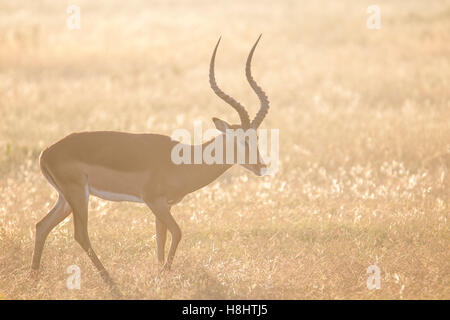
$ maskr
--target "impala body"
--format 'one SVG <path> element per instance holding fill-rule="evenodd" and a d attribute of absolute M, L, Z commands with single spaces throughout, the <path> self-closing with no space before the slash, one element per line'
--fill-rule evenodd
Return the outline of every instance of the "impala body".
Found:
<path fill-rule="evenodd" d="M 72 133 L 43 151 L 40 158 L 40 164 L 43 175 L 60 195 L 53 209 L 36 225 L 36 238 L 31 270 L 38 271 L 45 241 L 50 231 L 73 211 L 75 239 L 86 252 L 105 280 L 116 290 L 114 283 L 93 250 L 88 235 L 88 203 L 90 195 L 113 201 L 132 201 L 146 204 L 156 216 L 156 228 L 158 260 L 163 265 L 163 270 L 169 269 L 173 260 L 177 246 L 181 238 L 181 230 L 170 212 L 171 206 L 180 201 L 185 195 L 201 188 L 212 182 L 233 165 L 225 162 L 210 164 L 175 164 L 171 159 L 171 152 L 178 143 L 167 136 L 156 134 L 137 134 L 107 131 Z M 246 70 L 247 79 L 261 101 L 261 107 L 252 122 L 245 108 L 218 88 L 214 75 L 214 61 L 220 39 L 215 48 L 210 62 L 210 84 L 215 93 L 237 111 L 240 117 L 241 123 L 237 125 L 231 125 L 220 119 L 212 118 L 216 128 L 222 132 L 220 138 L 228 138 L 230 129 L 256 130 L 264 118 L 269 107 L 269 103 L 265 94 L 252 78 L 250 68 L 254 50 L 260 38 L 258 38 L 247 59 Z M 266 167 L 258 151 L 257 163 L 240 164 L 257 175 L 264 174 Z M 167 259 L 164 264 L 164 252 L 167 230 L 171 232 L 171 244 Z M 204 148 L 215 141 L 216 137 L 202 145 L 188 145 L 194 155 L 194 149 L 200 147 Z M 252 142 L 246 139 L 243 144 L 247 159 Z M 232 154 L 237 156 L 237 141 Z M 227 150 L 224 145 L 223 156 L 226 157 Z"/>
<path fill-rule="evenodd" d="M 213 181 L 231 166 L 230 164 L 217 165 L 175 164 L 171 161 L 171 152 L 174 146 L 179 143 L 166 136 L 155 134 L 138 134 L 108 131 L 99 131 L 95 132 L 83 132 L 71 134 L 43 151 L 40 158 L 41 170 L 50 183 L 58 192 L 62 192 L 58 186 L 67 183 L 78 183 L 82 185 L 85 192 L 103 199 L 113 201 L 127 201 L 145 203 L 145 199 L 151 199 L 162 197 L 167 200 L 167 205 L 172 205 L 178 202 L 187 194 L 199 189 Z M 260 159 L 259 169 L 265 168 Z M 120 149 L 111 147 L 111 145 L 121 145 Z M 204 149 L 212 140 L 204 144 Z M 226 157 L 226 148 L 223 153 Z M 189 146 L 193 149 L 197 146 Z M 256 171 L 256 175 L 262 175 Z M 195 153 L 192 149 L 191 155 Z"/>

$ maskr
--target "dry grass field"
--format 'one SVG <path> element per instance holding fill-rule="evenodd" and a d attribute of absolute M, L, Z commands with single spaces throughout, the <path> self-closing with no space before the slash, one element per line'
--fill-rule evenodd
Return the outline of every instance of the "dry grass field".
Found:
<path fill-rule="evenodd" d="M 245 79 L 244 68 L 248 51 L 259 34 L 264 33 L 254 57 L 253 74 L 271 100 L 271 108 L 262 128 L 280 128 L 280 170 L 272 177 L 257 177 L 237 165 L 207 187 L 188 196 L 171 210 L 184 233 L 171 271 L 158 277 L 154 216 L 143 204 L 106 202 L 91 196 L 89 228 L 93 247 L 127 299 L 450 299 L 450 1 L 440 0 L 377 0 L 381 10 L 381 30 L 368 30 L 366 9 L 373 1 L 330 0 L 284 1 L 129 0 L 125 1 L 0 1 L 0 297 L 11 299 L 108 299 L 113 297 L 85 253 L 73 238 L 73 222 L 71 216 L 53 230 L 46 241 L 38 283 L 29 278 L 36 223 L 46 215 L 58 196 L 40 173 L 38 159 L 41 150 L 73 131 L 113 130 L 170 134 L 177 128 L 193 129 L 193 120 L 202 120 L 204 129 L 213 128 L 213 115 L 237 123 L 237 114 L 213 94 L 208 83 L 209 58 L 220 34 L 223 40 L 216 60 L 216 76 L 220 86 L 255 113 L 259 103 Z M 66 267 L 75 264 L 81 268 L 81 290 L 66 289 Z M 66 26 L 68 4 L 78 4 L 81 9 L 81 30 L 69 30 Z M 381 271 L 381 289 L 369 290 L 366 285 L 368 266 L 377 265 Z"/>

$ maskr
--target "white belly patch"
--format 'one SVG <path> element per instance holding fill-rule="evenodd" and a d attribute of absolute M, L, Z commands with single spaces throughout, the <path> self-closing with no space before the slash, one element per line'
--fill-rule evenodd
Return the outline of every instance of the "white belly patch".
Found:
<path fill-rule="evenodd" d="M 105 200 L 114 201 L 125 201 L 142 203 L 145 202 L 141 199 L 135 196 L 126 194 L 117 193 L 106 191 L 96 189 L 90 186 L 88 186 L 89 190 L 89 193 L 95 196 Z"/>

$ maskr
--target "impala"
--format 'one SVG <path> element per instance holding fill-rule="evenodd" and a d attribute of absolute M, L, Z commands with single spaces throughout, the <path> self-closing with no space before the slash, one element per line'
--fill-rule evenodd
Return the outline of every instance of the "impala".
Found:
<path fill-rule="evenodd" d="M 114 287 L 114 283 L 95 253 L 91 246 L 88 233 L 88 203 L 90 195 L 113 201 L 129 201 L 147 204 L 156 217 L 157 256 L 165 271 L 169 269 L 181 238 L 181 230 L 171 214 L 171 207 L 182 199 L 185 195 L 201 188 L 215 180 L 233 165 L 226 162 L 209 164 L 175 164 L 171 159 L 171 150 L 179 143 L 167 136 L 156 134 L 137 134 L 107 131 L 72 133 L 43 151 L 40 157 L 40 167 L 44 176 L 59 194 L 56 204 L 44 218 L 37 223 L 35 245 L 32 261 L 32 270 L 37 274 L 45 241 L 50 231 L 72 212 L 74 223 L 74 237 L 89 257 L 105 281 Z M 229 136 L 230 129 L 256 130 L 264 119 L 269 109 L 269 102 L 265 93 L 254 80 L 251 74 L 251 63 L 253 54 L 261 35 L 252 47 L 246 62 L 246 75 L 248 82 L 259 98 L 260 108 L 252 122 L 246 110 L 241 104 L 225 93 L 217 85 L 214 73 L 215 55 L 221 39 L 217 42 L 210 61 L 209 81 L 214 93 L 236 110 L 240 118 L 240 125 L 231 125 L 217 118 L 212 119 L 222 138 Z M 257 175 L 263 175 L 267 167 L 257 149 L 258 158 L 255 163 L 239 163 L 244 167 Z M 258 148 L 257 142 L 248 139 L 243 142 L 245 154 L 249 153 L 250 147 Z M 171 243 L 167 259 L 164 263 L 167 228 L 171 234 Z M 203 149 L 215 141 L 217 137 L 202 144 Z M 227 157 L 225 148 L 222 156 Z M 197 146 L 191 144 L 192 151 Z"/>

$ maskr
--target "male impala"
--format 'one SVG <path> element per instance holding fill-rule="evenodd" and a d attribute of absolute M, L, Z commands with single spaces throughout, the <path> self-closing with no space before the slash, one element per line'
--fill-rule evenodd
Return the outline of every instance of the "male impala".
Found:
<path fill-rule="evenodd" d="M 177 246 L 181 238 L 181 230 L 170 212 L 171 206 L 177 203 L 186 195 L 211 183 L 233 165 L 224 161 L 220 164 L 174 164 L 171 158 L 171 151 L 178 142 L 167 136 L 155 134 L 137 134 L 107 131 L 72 133 L 43 151 L 40 157 L 40 165 L 43 175 L 59 194 L 58 200 L 53 208 L 36 226 L 36 238 L 31 270 L 38 271 L 43 247 L 47 236 L 51 230 L 72 212 L 74 221 L 74 238 L 86 252 L 102 276 L 109 284 L 113 285 L 111 278 L 93 250 L 88 235 L 88 201 L 90 195 L 113 201 L 128 201 L 144 203 L 149 207 L 156 217 L 156 232 L 158 260 L 163 265 L 167 228 L 171 234 L 171 246 L 163 269 L 169 269 L 173 260 Z M 246 64 L 246 76 L 248 81 L 260 100 L 260 110 L 251 122 L 248 113 L 242 105 L 222 91 L 216 84 L 214 73 L 215 56 L 220 40 L 216 44 L 210 63 L 209 80 L 212 89 L 219 97 L 234 108 L 239 115 L 241 123 L 237 125 L 230 125 L 221 119 L 213 118 L 216 128 L 223 133 L 218 137 L 225 138 L 229 133 L 228 129 L 256 130 L 264 119 L 269 108 L 269 102 L 265 94 L 252 77 L 251 72 L 252 57 L 260 36 L 250 51 Z M 258 158 L 255 164 L 244 163 L 243 166 L 257 175 L 263 175 L 267 167 L 257 150 Z M 258 143 L 249 139 L 244 141 L 245 153 L 248 154 L 251 143 Z M 215 141 L 217 137 L 201 145 L 206 147 Z M 226 158 L 226 149 L 222 155 Z M 191 145 L 192 150 L 197 146 Z"/>

